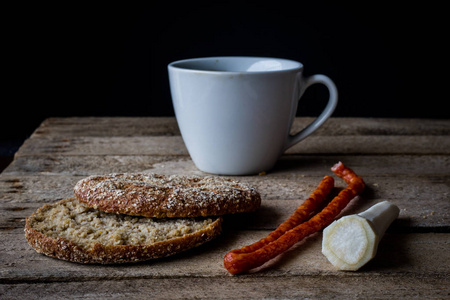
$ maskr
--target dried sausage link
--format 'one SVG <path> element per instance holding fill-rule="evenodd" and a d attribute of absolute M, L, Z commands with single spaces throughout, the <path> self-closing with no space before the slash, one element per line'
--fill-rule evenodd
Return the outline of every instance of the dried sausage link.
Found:
<path fill-rule="evenodd" d="M 248 253 L 253 252 L 262 247 L 276 240 L 286 232 L 300 224 L 309 218 L 311 214 L 317 212 L 320 205 L 326 198 L 331 191 L 334 186 L 334 179 L 330 176 L 326 175 L 322 180 L 314 192 L 310 196 L 309 198 L 305 200 L 287 220 L 280 225 L 279 225 L 277 229 L 272 232 L 266 237 L 250 245 L 242 247 L 243 248 L 233 250 L 230 252 L 237 253 Z"/>
<path fill-rule="evenodd" d="M 364 181 L 351 170 L 340 162 L 331 168 L 335 174 L 345 180 L 348 186 L 343 190 L 320 212 L 307 221 L 291 229 L 275 240 L 252 252 L 246 253 L 237 253 L 232 251 L 227 254 L 224 259 L 224 267 L 232 274 L 236 274 L 248 271 L 261 265 L 282 253 L 304 238 L 320 230 L 331 223 L 334 219 L 346 206 L 351 200 L 362 192 L 365 186 Z"/>

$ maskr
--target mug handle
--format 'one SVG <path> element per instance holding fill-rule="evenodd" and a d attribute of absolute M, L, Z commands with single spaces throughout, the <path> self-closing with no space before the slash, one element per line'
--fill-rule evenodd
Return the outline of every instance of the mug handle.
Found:
<path fill-rule="evenodd" d="M 334 111 L 337 105 L 338 95 L 337 89 L 333 81 L 328 77 L 321 74 L 317 74 L 300 80 L 304 80 L 303 85 L 304 86 L 300 92 L 300 97 L 307 88 L 313 84 L 319 83 L 323 84 L 328 88 L 329 92 L 329 99 L 327 104 L 325 108 L 319 116 L 311 123 L 302 130 L 294 135 L 290 135 L 288 136 L 284 150 L 286 150 L 294 145 L 304 139 L 320 127 L 331 115 Z"/>

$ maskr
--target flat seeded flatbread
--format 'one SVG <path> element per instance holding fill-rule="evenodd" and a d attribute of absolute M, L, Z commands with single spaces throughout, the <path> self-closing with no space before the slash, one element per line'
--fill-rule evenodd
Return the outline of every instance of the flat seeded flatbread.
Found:
<path fill-rule="evenodd" d="M 104 264 L 134 262 L 163 257 L 178 253 L 200 245 L 218 236 L 221 231 L 222 217 L 158 219 L 108 213 L 88 207 L 74 198 L 62 200 L 51 205 L 46 205 L 40 208 L 26 219 L 25 235 L 30 245 L 38 252 L 53 257 L 79 263 L 99 263 Z"/>
<path fill-rule="evenodd" d="M 228 178 L 209 176 L 204 177 L 194 176 L 164 175 L 140 173 L 124 173 L 122 174 L 112 174 L 97 176 L 91 176 L 79 181 L 74 188 L 75 196 L 86 205 L 103 211 L 110 212 L 159 218 L 174 217 L 189 217 L 212 216 L 253 211 L 260 207 L 261 197 L 255 189 L 243 183 Z"/>

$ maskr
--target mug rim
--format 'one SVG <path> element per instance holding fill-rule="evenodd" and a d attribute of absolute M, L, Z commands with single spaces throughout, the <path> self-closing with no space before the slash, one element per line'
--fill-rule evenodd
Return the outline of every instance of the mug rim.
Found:
<path fill-rule="evenodd" d="M 168 69 L 176 69 L 181 71 L 192 72 L 198 72 L 216 74 L 231 74 L 235 73 L 244 74 L 254 74 L 275 73 L 284 72 L 299 71 L 303 69 L 303 64 L 297 61 L 289 59 L 272 57 L 256 56 L 213 56 L 209 57 L 202 57 L 183 59 L 174 61 L 168 64 Z M 251 70 L 253 71 L 245 70 L 213 70 L 204 68 L 194 67 L 190 67 L 189 64 L 194 63 L 212 61 L 212 60 L 218 62 L 222 60 L 231 60 L 262 61 L 264 60 L 269 61 L 275 61 L 280 62 L 291 65 L 291 67 L 281 68 L 283 69 L 263 70 Z"/>

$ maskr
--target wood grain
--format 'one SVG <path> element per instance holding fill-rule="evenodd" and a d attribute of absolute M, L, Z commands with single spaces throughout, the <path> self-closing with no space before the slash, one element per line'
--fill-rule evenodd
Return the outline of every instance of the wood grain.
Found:
<path fill-rule="evenodd" d="M 27 244 L 23 233 L 24 219 L 41 206 L 73 195 L 73 187 L 77 181 L 89 175 L 126 172 L 151 172 L 165 174 L 206 175 L 195 167 L 186 150 L 175 118 L 132 118 L 126 117 L 51 118 L 44 121 L 18 151 L 13 162 L 0 175 L 0 299 L 71 298 L 105 298 L 218 299 L 242 298 L 299 299 L 446 299 L 450 294 L 450 251 L 450 120 L 332 118 L 310 137 L 287 151 L 274 168 L 264 175 L 235 177 L 256 187 L 262 196 L 262 207 L 255 213 L 225 216 L 223 234 L 214 241 L 175 256 L 136 264 L 109 266 L 76 264 L 49 258 L 37 253 Z M 377 256 L 358 272 L 337 272 L 321 253 L 321 232 L 311 236 L 261 268 L 240 276 L 230 276 L 223 267 L 222 260 L 227 251 L 253 242 L 265 236 L 289 216 L 314 189 L 324 175 L 331 175 L 330 166 L 341 160 L 363 177 L 367 185 L 365 192 L 353 201 L 343 214 L 357 213 L 382 200 L 389 200 L 401 207 L 400 215 L 381 242 Z M 311 122 L 314 118 L 296 118 L 291 132 L 296 132 Z M 346 185 L 342 180 L 336 179 L 336 191 Z"/>

